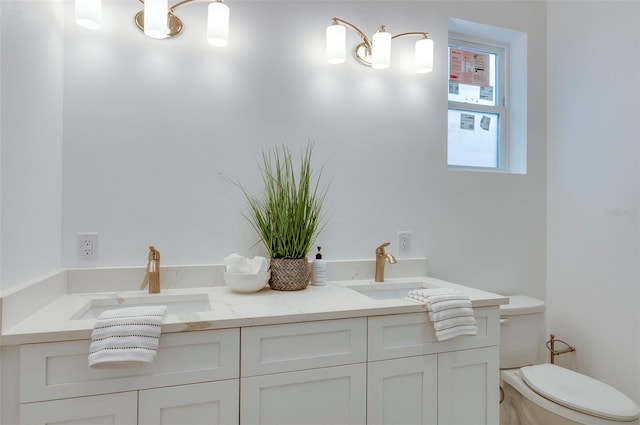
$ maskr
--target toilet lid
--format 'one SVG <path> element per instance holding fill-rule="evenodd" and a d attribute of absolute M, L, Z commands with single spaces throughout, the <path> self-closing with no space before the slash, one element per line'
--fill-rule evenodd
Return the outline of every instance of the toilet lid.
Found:
<path fill-rule="evenodd" d="M 599 381 L 571 370 L 560 367 L 553 364 L 541 364 L 520 368 L 520 374 L 525 383 L 537 393 L 550 400 L 572 409 L 595 416 L 607 419 L 622 421 L 630 421 L 636 419 L 640 414 L 640 407 L 624 394 L 612 387 Z"/>

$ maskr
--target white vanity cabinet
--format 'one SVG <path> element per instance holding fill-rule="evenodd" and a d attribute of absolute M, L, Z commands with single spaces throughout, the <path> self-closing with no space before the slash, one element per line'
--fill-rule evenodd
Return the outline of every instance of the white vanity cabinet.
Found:
<path fill-rule="evenodd" d="M 368 318 L 368 372 L 367 423 L 392 425 L 405 424 L 497 424 L 499 420 L 499 307 L 474 309 L 479 332 L 477 336 L 466 336 L 440 342 L 436 340 L 434 328 L 425 313 L 417 313 L 372 317 Z"/>
<path fill-rule="evenodd" d="M 499 408 L 499 307 L 474 308 L 478 327 L 478 336 L 464 336 L 438 343 L 433 326 L 425 312 L 277 324 L 218 330 L 208 330 L 162 334 L 156 359 L 150 365 L 130 367 L 88 368 L 88 340 L 19 345 L 16 365 L 19 370 L 20 424 L 90 425 L 95 424 L 141 425 L 160 424 L 288 425 L 407 424 L 497 424 Z"/>
<path fill-rule="evenodd" d="M 241 398 L 240 421 L 242 425 L 259 424 L 263 425 L 350 424 L 366 424 L 366 352 L 367 322 L 365 318 L 334 320 L 243 328 L 241 336 Z"/>
<path fill-rule="evenodd" d="M 22 345 L 19 352 L 20 384 L 20 424 L 104 424 L 146 424 L 237 423 L 239 400 L 239 329 L 229 329 L 168 334 L 162 335 L 154 363 L 142 366 L 115 366 L 100 368 L 88 368 L 88 340 Z"/>

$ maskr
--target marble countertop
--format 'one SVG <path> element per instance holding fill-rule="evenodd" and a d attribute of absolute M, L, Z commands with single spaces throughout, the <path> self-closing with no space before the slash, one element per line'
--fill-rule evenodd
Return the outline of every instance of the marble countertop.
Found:
<path fill-rule="evenodd" d="M 198 294 L 209 301 L 210 310 L 199 312 L 167 312 L 162 329 L 163 333 L 253 326 L 275 324 L 418 312 L 426 312 L 426 306 L 419 302 L 402 298 L 375 300 L 344 285 L 365 287 L 375 285 L 370 279 L 358 280 L 332 281 L 323 286 L 310 286 L 300 291 L 274 291 L 267 287 L 259 292 L 247 294 L 235 293 L 225 286 L 196 287 L 163 289 L 161 296 L 191 294 Z M 150 294 L 146 291 L 128 291 L 115 292 L 64 293 L 2 331 L 1 345 L 9 345 L 82 339 L 89 339 L 96 318 L 74 319 L 93 299 L 107 299 L 123 300 L 129 297 L 149 298 L 150 304 L 154 305 L 153 298 L 156 294 Z M 448 287 L 457 289 L 468 295 L 474 307 L 484 307 L 506 304 L 509 299 L 500 295 L 428 277 L 386 279 L 386 283 L 397 283 L 423 281 L 426 287 Z"/>

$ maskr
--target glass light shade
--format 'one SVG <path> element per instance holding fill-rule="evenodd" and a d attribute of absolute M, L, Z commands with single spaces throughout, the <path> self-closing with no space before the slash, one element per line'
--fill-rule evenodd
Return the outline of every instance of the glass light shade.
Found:
<path fill-rule="evenodd" d="M 75 19 L 77 24 L 82 27 L 90 29 L 99 29 L 101 25 L 101 20 L 102 4 L 101 0 L 76 0 L 75 5 Z"/>
<path fill-rule="evenodd" d="M 208 43 L 214 46 L 223 47 L 228 44 L 229 20 L 229 9 L 227 5 L 219 1 L 209 3 L 208 9 L 207 38 Z"/>
<path fill-rule="evenodd" d="M 152 38 L 159 39 L 167 38 L 166 37 L 169 31 L 168 26 L 168 0 L 146 0 L 144 3 L 144 34 Z"/>
<path fill-rule="evenodd" d="M 391 34 L 385 31 L 378 31 L 373 35 L 372 44 L 372 67 L 378 69 L 384 69 L 390 67 L 391 45 Z"/>
<path fill-rule="evenodd" d="M 417 41 L 415 45 L 415 69 L 416 73 L 427 73 L 433 71 L 433 65 L 434 45 L 433 40 L 426 38 Z"/>
<path fill-rule="evenodd" d="M 333 64 L 340 64 L 346 62 L 346 29 L 343 25 L 333 24 L 327 27 L 326 32 L 326 50 L 328 63 Z"/>

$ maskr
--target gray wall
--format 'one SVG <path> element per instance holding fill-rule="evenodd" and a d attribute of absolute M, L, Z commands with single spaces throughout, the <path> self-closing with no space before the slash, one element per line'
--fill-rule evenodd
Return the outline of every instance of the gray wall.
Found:
<path fill-rule="evenodd" d="M 231 38 L 227 49 L 214 49 L 203 41 L 205 3 L 179 9 L 187 31 L 175 40 L 155 41 L 142 36 L 129 23 L 136 9 L 126 2 L 104 3 L 113 21 L 99 33 L 90 33 L 70 23 L 71 4 L 67 5 L 65 35 L 63 234 L 63 266 L 84 266 L 76 257 L 76 232 L 98 231 L 100 241 L 99 266 L 144 264 L 147 244 L 156 244 L 166 264 L 217 263 L 233 251 L 253 256 L 255 237 L 241 215 L 246 205 L 236 188 L 220 177 L 221 173 L 258 188 L 257 160 L 262 147 L 285 142 L 296 150 L 310 139 L 316 140 L 316 163 L 325 166 L 324 176 L 331 181 L 327 207 L 330 224 L 319 240 L 327 259 L 372 259 L 376 245 L 391 240 L 391 252 L 397 253 L 397 230 L 412 231 L 412 256 L 427 256 L 433 275 L 488 289 L 544 296 L 545 146 L 544 78 L 545 60 L 544 3 L 372 2 L 231 2 Z M 447 22 L 453 16 L 530 33 L 530 79 L 534 76 L 537 89 L 529 99 L 530 138 L 528 175 L 449 172 L 446 167 Z M 381 22 L 392 32 L 428 30 L 436 44 L 435 72 L 423 76 L 413 73 L 406 57 L 412 54 L 413 39 L 400 39 L 394 46 L 393 67 L 383 72 L 366 68 L 350 59 L 344 66 L 329 66 L 324 59 L 324 30 L 333 16 L 344 17 L 372 34 Z M 359 42 L 355 32 L 348 32 L 349 50 Z"/>
<path fill-rule="evenodd" d="M 575 354 L 559 357 L 558 362 L 606 381 L 640 402 L 640 314 L 637 305 L 640 300 L 640 110 L 640 84 L 637 78 L 640 72 L 640 1 L 622 2 L 551 2 L 548 7 L 548 82 L 548 278 L 549 330 L 578 348 Z"/>

